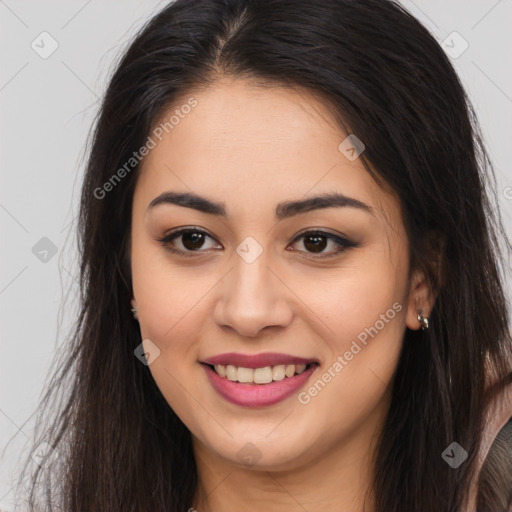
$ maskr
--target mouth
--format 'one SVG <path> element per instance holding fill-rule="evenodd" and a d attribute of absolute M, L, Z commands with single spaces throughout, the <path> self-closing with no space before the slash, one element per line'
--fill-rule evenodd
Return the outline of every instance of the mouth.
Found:
<path fill-rule="evenodd" d="M 287 398 L 300 390 L 306 383 L 319 366 L 319 362 L 315 360 L 296 357 L 283 354 L 269 353 L 254 355 L 233 354 L 224 354 L 201 361 L 201 365 L 204 369 L 211 385 L 216 392 L 227 401 L 240 406 L 251 407 L 263 407 L 275 404 Z"/>
<path fill-rule="evenodd" d="M 250 368 L 232 365 L 223 365 L 219 364 L 213 365 L 207 365 L 213 371 L 221 377 L 230 381 L 239 383 L 263 385 L 288 379 L 301 374 L 311 368 L 312 364 L 318 366 L 317 362 L 313 362 L 306 364 L 281 364 L 272 366 L 268 366 L 256 368 Z"/>

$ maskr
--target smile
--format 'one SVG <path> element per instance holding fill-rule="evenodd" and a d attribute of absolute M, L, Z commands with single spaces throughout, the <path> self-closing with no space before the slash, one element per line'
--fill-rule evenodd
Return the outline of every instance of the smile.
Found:
<path fill-rule="evenodd" d="M 213 366 L 214 371 L 219 375 L 231 381 L 235 381 L 243 383 L 267 384 L 273 381 L 278 381 L 298 375 L 305 371 L 308 365 L 303 364 L 293 365 L 282 365 L 268 366 L 254 369 L 229 365 L 225 366 L 219 364 Z"/>
<path fill-rule="evenodd" d="M 319 365 L 317 361 L 282 354 L 270 353 L 255 355 L 246 355 L 233 353 L 216 356 L 201 362 L 211 385 L 218 394 L 226 400 L 236 405 L 248 407 L 263 407 L 275 404 L 298 392 L 304 385 Z"/>

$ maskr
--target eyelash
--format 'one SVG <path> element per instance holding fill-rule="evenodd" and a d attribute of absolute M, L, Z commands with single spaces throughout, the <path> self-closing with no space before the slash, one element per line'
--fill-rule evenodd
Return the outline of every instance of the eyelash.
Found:
<path fill-rule="evenodd" d="M 321 253 L 307 253 L 311 259 L 323 259 L 333 257 L 350 248 L 357 247 L 357 244 L 345 238 L 320 230 L 312 230 L 300 234 L 291 242 L 294 243 L 301 238 L 305 238 L 308 236 L 320 236 L 325 237 L 341 246 L 333 252 L 325 254 Z M 169 246 L 171 241 L 186 233 L 200 233 L 210 238 L 215 239 L 207 233 L 199 229 L 187 228 L 181 228 L 166 235 L 165 237 L 157 239 L 167 251 L 177 254 L 184 257 L 196 257 L 195 253 L 206 252 L 202 250 L 190 251 L 177 250 Z M 298 251 L 302 253 L 307 251 Z"/>

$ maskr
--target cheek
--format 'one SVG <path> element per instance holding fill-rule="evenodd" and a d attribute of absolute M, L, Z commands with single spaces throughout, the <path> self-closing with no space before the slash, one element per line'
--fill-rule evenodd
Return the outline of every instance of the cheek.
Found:
<path fill-rule="evenodd" d="M 163 342 L 167 339 L 176 339 L 175 333 L 184 327 L 196 313 L 196 305 L 200 306 L 201 300 L 208 288 L 214 284 L 214 278 L 204 271 L 199 280 L 193 266 L 177 265 L 171 261 L 171 255 L 146 235 L 140 234 L 134 241 L 132 249 L 132 271 L 133 289 L 137 302 L 141 326 L 145 337 L 158 339 Z"/>
<path fill-rule="evenodd" d="M 303 401 L 316 401 L 316 407 L 328 408 L 334 401 L 344 405 L 337 411 L 348 421 L 347 411 L 351 411 L 355 414 L 367 412 L 379 402 L 392 378 L 399 359 L 405 328 L 405 318 L 406 310 L 404 302 L 405 279 L 383 258 L 374 260 L 372 265 L 363 264 L 359 267 L 352 267 L 350 272 L 343 273 L 343 278 L 332 282 L 324 288 L 312 305 L 312 309 L 321 312 L 322 319 L 329 328 L 329 336 L 324 339 L 329 348 L 329 355 L 315 380 L 317 384 L 306 391 Z M 330 388 L 325 393 L 323 388 Z"/>
<path fill-rule="evenodd" d="M 329 355 L 307 387 L 301 391 L 298 398 L 305 415 L 312 415 L 319 420 L 310 426 L 310 435 L 323 439 L 326 424 L 330 425 L 333 431 L 348 436 L 357 431 L 368 418 L 380 415 L 385 408 L 385 399 L 399 360 L 405 326 L 405 309 L 401 303 L 393 298 L 389 291 L 368 295 L 359 288 L 360 296 L 341 296 L 341 313 L 331 325 L 335 334 L 328 341 Z"/>
<path fill-rule="evenodd" d="M 158 347 L 159 354 L 149 368 L 157 384 L 170 404 L 174 407 L 174 402 L 179 399 L 179 391 L 181 387 L 190 388 L 191 370 L 197 364 L 200 334 L 198 329 L 204 322 L 200 319 L 204 315 L 207 302 L 206 292 L 215 284 L 215 279 L 204 272 L 201 279 L 197 279 L 197 270 L 194 274 L 193 267 L 187 268 L 169 264 L 169 257 L 161 247 L 148 244 L 144 247 L 134 244 L 132 255 L 132 265 L 133 287 L 139 313 L 139 321 L 142 339 L 149 339 Z"/>
<path fill-rule="evenodd" d="M 143 290 L 139 290 L 138 301 L 139 316 L 142 336 L 155 341 L 158 345 L 163 355 L 172 353 L 173 358 L 169 357 L 169 363 L 178 359 L 194 357 L 194 351 L 197 347 L 198 330 L 202 322 L 198 319 L 205 314 L 204 308 L 206 304 L 205 293 L 214 283 L 202 282 L 201 286 L 194 286 L 193 277 L 179 272 L 160 273 L 156 270 L 140 276 L 143 281 Z"/>
<path fill-rule="evenodd" d="M 311 293 L 307 297 L 308 306 L 317 313 L 327 328 L 327 340 L 334 357 L 350 349 L 352 341 L 358 340 L 363 343 L 371 339 L 387 339 L 386 344 L 400 342 L 405 324 L 405 276 L 392 267 L 385 257 L 373 258 L 369 261 L 361 261 L 342 270 L 332 279 L 315 288 L 310 286 Z"/>
<path fill-rule="evenodd" d="M 211 278 L 196 280 L 193 271 L 171 266 L 158 255 L 154 259 L 147 254 L 133 260 L 133 280 L 139 314 L 139 321 L 142 339 L 149 339 L 158 347 L 159 355 L 149 366 L 149 370 L 159 389 L 169 405 L 187 425 L 194 425 L 204 412 L 195 398 L 201 396 L 197 388 L 197 375 L 202 370 L 197 362 L 199 357 L 199 340 L 203 337 L 200 332 L 208 306 L 205 294 L 215 284 L 215 280 Z"/>

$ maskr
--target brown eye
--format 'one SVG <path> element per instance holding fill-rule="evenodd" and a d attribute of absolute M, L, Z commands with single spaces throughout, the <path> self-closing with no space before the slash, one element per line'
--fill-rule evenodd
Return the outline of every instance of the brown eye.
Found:
<path fill-rule="evenodd" d="M 302 234 L 294 240 L 294 243 L 299 240 L 303 239 L 303 245 L 306 249 L 306 251 L 301 251 L 311 255 L 316 258 L 321 258 L 334 256 L 349 248 L 357 245 L 345 238 L 322 231 L 311 231 Z M 334 250 L 323 252 L 329 246 L 330 241 L 333 248 L 334 246 Z"/>
<path fill-rule="evenodd" d="M 316 252 L 320 252 L 325 249 L 328 244 L 328 237 L 321 235 L 309 235 L 304 238 L 304 246 L 309 250 Z"/>
<path fill-rule="evenodd" d="M 214 240 L 213 238 L 203 231 L 196 229 L 188 228 L 178 230 L 167 235 L 163 238 L 158 240 L 169 251 L 186 256 L 193 255 L 186 253 L 203 252 L 205 242 L 207 238 Z M 179 242 L 175 242 L 176 239 Z"/>
<path fill-rule="evenodd" d="M 200 249 L 204 243 L 205 236 L 203 233 L 195 232 L 187 232 L 182 234 L 182 245 L 188 250 L 193 250 Z"/>

